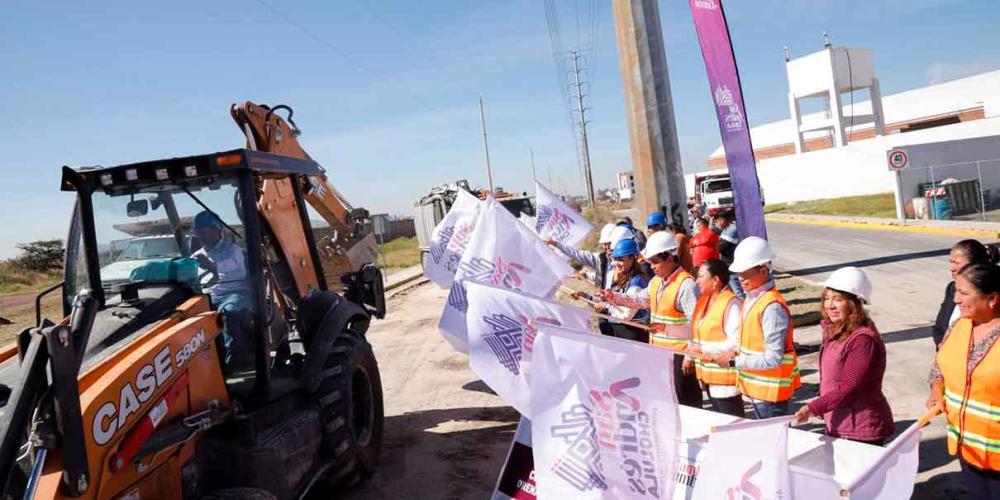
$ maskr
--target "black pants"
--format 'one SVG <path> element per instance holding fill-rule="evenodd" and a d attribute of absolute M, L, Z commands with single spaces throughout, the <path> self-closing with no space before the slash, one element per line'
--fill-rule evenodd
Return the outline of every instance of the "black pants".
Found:
<path fill-rule="evenodd" d="M 726 398 L 719 398 L 711 397 L 709 398 L 715 411 L 721 413 L 742 418 L 746 418 L 746 414 L 743 399 L 741 395 L 737 395 Z"/>
<path fill-rule="evenodd" d="M 969 494 L 969 498 L 979 500 L 1000 500 L 1000 472 L 989 470 L 982 470 L 970 465 L 964 460 L 960 459 L 963 480 L 965 481 Z"/>
<path fill-rule="evenodd" d="M 678 354 L 674 354 L 674 380 L 676 393 L 679 403 L 685 405 L 700 408 L 702 407 L 703 399 L 701 388 L 696 375 L 693 371 L 689 376 L 683 373 L 682 366 L 684 359 L 684 355 Z"/>
<path fill-rule="evenodd" d="M 611 327 L 612 331 L 611 335 L 618 338 L 639 342 L 647 345 L 649 341 L 649 332 L 646 330 L 618 323 L 611 323 Z"/>

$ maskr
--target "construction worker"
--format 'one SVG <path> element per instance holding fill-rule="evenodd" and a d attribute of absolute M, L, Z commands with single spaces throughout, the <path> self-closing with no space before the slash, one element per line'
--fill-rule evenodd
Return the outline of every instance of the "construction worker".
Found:
<path fill-rule="evenodd" d="M 585 266 L 593 269 L 593 284 L 595 288 L 602 290 L 609 289 L 614 279 L 614 272 L 613 263 L 610 258 L 611 251 L 615 244 L 624 239 L 631 239 L 632 232 L 628 228 L 611 224 L 607 224 L 602 228 L 599 240 L 602 250 L 601 252 L 590 252 L 566 245 L 551 239 L 547 239 L 546 243 L 556 248 L 567 256 L 576 260 Z M 601 333 L 605 335 L 613 335 L 613 328 L 607 319 L 599 318 L 598 325 Z"/>
<path fill-rule="evenodd" d="M 947 440 L 949 453 L 958 456 L 970 498 L 995 499 L 1000 498 L 1000 421 L 1000 320 L 1000 267 L 985 262 L 965 266 L 955 277 L 955 302 L 960 311 L 960 318 L 948 331 L 939 347 L 929 379 L 931 387 L 928 407 L 936 406 L 947 415 Z"/>
<path fill-rule="evenodd" d="M 825 419 L 825 431 L 827 435 L 881 446 L 894 431 L 894 423 L 890 406 L 882 390 L 883 377 L 886 367 L 886 349 L 875 325 L 865 310 L 864 305 L 870 303 L 872 290 L 871 282 L 865 272 L 855 267 L 846 267 L 835 270 L 824 283 L 821 306 L 823 341 L 819 356 L 820 396 L 799 409 L 795 416 L 796 423 L 802 423 L 812 416 Z"/>
<path fill-rule="evenodd" d="M 662 231 L 666 229 L 667 223 L 665 216 L 661 212 L 657 211 L 649 214 L 646 220 L 646 233 L 647 237 L 659 231 Z"/>
<path fill-rule="evenodd" d="M 650 310 L 650 344 L 676 350 L 684 350 L 691 338 L 690 322 L 698 299 L 698 291 L 692 276 L 681 267 L 677 254 L 677 241 L 670 232 L 662 231 L 650 236 L 642 255 L 651 266 L 655 275 L 648 287 L 634 297 L 630 297 L 609 291 L 604 292 L 604 300 L 612 304 Z M 674 358 L 675 387 L 679 403 L 701 408 L 702 394 L 696 377 L 694 360 L 678 353 Z"/>
<path fill-rule="evenodd" d="M 688 350 L 694 353 L 709 354 L 727 352 L 739 347 L 741 301 L 734 294 L 728 285 L 730 273 L 726 264 L 719 259 L 712 259 L 703 263 L 699 268 L 696 280 L 700 293 L 692 318 L 692 341 Z M 701 358 L 695 358 L 697 380 L 706 385 L 710 401 L 717 412 L 745 418 L 743 398 L 737 386 L 737 372 L 735 368 L 720 366 L 707 362 Z"/>
<path fill-rule="evenodd" d="M 743 303 L 739 350 L 707 356 L 706 360 L 720 366 L 730 366 L 738 369 L 737 385 L 742 394 L 752 402 L 755 416 L 760 419 L 790 414 L 790 401 L 801 382 L 793 340 L 793 329 L 787 304 L 776 288 L 770 267 L 774 254 L 766 240 L 755 236 L 743 239 L 736 249 L 733 262 L 729 268 L 731 272 L 738 273 L 740 282 L 747 295 Z"/>
<path fill-rule="evenodd" d="M 225 322 L 223 333 L 223 342 L 226 362 L 230 361 L 233 351 L 232 344 L 236 338 L 241 343 L 248 343 L 250 339 L 243 339 L 241 333 L 244 314 L 249 305 L 248 286 L 248 273 L 242 249 L 237 245 L 223 238 L 223 224 L 216 214 L 206 210 L 196 214 L 192 224 L 192 230 L 202 247 L 192 254 L 202 268 L 214 276 L 205 288 L 211 299 L 212 306 L 222 314 Z"/>
<path fill-rule="evenodd" d="M 614 277 L 611 283 L 611 291 L 632 297 L 638 296 L 647 287 L 648 281 L 639 262 L 639 248 L 634 240 L 625 238 L 618 241 L 611 254 L 614 267 Z M 605 312 L 617 319 L 641 323 L 649 323 L 649 311 L 645 309 L 624 307 L 607 304 L 602 304 Z M 648 330 L 609 319 L 611 335 L 619 338 L 648 343 Z"/>

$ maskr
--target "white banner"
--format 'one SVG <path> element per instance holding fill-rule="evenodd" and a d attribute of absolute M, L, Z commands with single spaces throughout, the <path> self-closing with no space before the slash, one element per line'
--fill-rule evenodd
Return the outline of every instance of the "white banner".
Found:
<path fill-rule="evenodd" d="M 776 500 L 790 498 L 788 459 L 788 438 L 789 424 L 794 416 L 782 417 L 717 426 L 712 429 L 705 458 L 700 465 L 700 472 L 694 487 L 693 498 L 707 500 L 730 499 L 745 499 Z"/>
<path fill-rule="evenodd" d="M 902 500 L 909 499 L 913 491 L 919 464 L 920 423 L 912 425 L 889 445 L 884 450 L 870 469 L 852 478 L 843 488 L 849 498 L 856 499 Z"/>
<path fill-rule="evenodd" d="M 634 498 L 673 499 L 675 467 L 680 429 L 678 407 L 673 384 L 673 352 L 638 343 L 544 325 L 539 325 L 532 358 L 532 441 L 534 449 L 535 477 L 539 498 L 603 499 Z"/>
<path fill-rule="evenodd" d="M 535 232 L 544 240 L 549 238 L 566 245 L 576 247 L 582 242 L 593 229 L 592 225 L 580 214 L 571 208 L 556 195 L 536 181 L 536 219 Z"/>
<path fill-rule="evenodd" d="M 538 324 L 543 323 L 584 331 L 589 329 L 591 313 L 585 309 L 548 301 L 505 289 L 467 281 L 465 285 L 467 294 L 468 308 L 466 318 L 468 332 L 470 367 L 489 387 L 524 416 L 531 418 L 531 394 L 530 379 L 531 355 Z"/>
<path fill-rule="evenodd" d="M 483 209 L 477 222 L 470 241 L 461 259 L 439 323 L 442 334 L 456 350 L 468 353 L 468 344 L 465 315 L 469 310 L 464 281 L 475 281 L 512 290 L 525 292 L 538 297 L 551 297 L 561 280 L 573 271 L 568 264 L 501 205 L 490 199 Z"/>
<path fill-rule="evenodd" d="M 424 270 L 424 275 L 440 287 L 445 288 L 450 287 L 462 256 L 470 241 L 477 217 L 484 203 L 463 189 L 459 189 L 458 194 L 454 203 L 446 215 L 434 229 L 431 239 L 429 253 Z"/>

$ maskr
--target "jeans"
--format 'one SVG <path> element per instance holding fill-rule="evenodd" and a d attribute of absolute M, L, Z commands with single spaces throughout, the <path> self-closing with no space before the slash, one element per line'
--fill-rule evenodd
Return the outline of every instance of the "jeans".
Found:
<path fill-rule="evenodd" d="M 790 413 L 790 401 L 774 402 L 751 399 L 754 412 L 755 419 L 763 419 L 789 415 Z"/>
<path fill-rule="evenodd" d="M 1000 500 L 1000 472 L 989 470 L 982 470 L 968 464 L 965 460 L 960 459 L 962 477 L 968 489 L 969 497 L 973 499 L 994 500 Z"/>
<path fill-rule="evenodd" d="M 683 373 L 682 365 L 684 360 L 684 355 L 680 354 L 674 354 L 674 381 L 676 394 L 679 404 L 698 408 L 702 408 L 703 398 L 702 391 L 696 375 L 693 371 L 689 376 Z"/>
<path fill-rule="evenodd" d="M 746 418 L 743 399 L 741 395 L 725 398 L 715 398 L 710 396 L 710 400 L 714 409 L 716 412 L 742 418 Z"/>
<path fill-rule="evenodd" d="M 244 293 L 228 293 L 219 295 L 212 295 L 211 299 L 217 310 L 224 317 L 224 323 L 222 331 L 224 358 L 225 363 L 230 363 L 234 350 L 232 346 L 234 339 L 239 339 L 241 344 L 247 344 L 249 339 L 245 339 L 242 333 L 245 313 L 248 308 L 248 299 Z"/>

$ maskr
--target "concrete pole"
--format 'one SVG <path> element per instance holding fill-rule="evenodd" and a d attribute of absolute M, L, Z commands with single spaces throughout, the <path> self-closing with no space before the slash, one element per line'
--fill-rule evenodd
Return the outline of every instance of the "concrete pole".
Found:
<path fill-rule="evenodd" d="M 636 206 L 642 219 L 652 211 L 663 211 L 671 221 L 687 225 L 687 197 L 677 135 L 661 24 L 656 0 L 613 0 L 613 7 L 630 139 L 631 156 L 635 178 Z"/>

